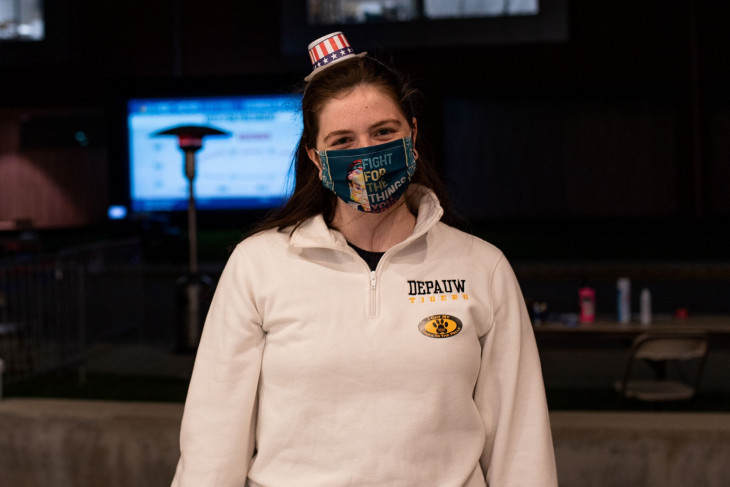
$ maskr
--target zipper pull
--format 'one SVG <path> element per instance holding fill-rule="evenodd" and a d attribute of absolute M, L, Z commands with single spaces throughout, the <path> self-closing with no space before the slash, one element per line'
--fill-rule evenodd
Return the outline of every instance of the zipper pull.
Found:
<path fill-rule="evenodd" d="M 371 271 L 370 276 L 371 289 L 374 290 L 376 287 L 376 276 L 375 271 Z"/>

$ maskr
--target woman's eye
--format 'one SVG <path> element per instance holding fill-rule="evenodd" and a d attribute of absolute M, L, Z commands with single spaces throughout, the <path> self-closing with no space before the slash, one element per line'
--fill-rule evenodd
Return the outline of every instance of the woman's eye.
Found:
<path fill-rule="evenodd" d="M 347 143 L 348 141 L 349 140 L 345 137 L 343 137 L 341 138 L 336 140 L 331 144 L 334 146 L 342 145 Z"/>
<path fill-rule="evenodd" d="M 377 130 L 376 135 L 379 136 L 385 136 L 394 133 L 394 130 L 393 130 L 389 128 L 381 128 Z"/>

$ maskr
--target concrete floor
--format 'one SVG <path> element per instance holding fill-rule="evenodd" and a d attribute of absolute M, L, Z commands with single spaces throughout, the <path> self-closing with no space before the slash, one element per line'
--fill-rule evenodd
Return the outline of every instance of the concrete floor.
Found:
<path fill-rule="evenodd" d="M 34 399 L 17 399 L 0 401 L 0 485 L 18 487 L 165 487 L 170 484 L 178 458 L 178 432 L 183 409 L 182 404 Z M 559 478 L 561 487 L 728 487 L 730 479 L 730 414 L 597 412 L 563 412 L 550 413 Z"/>

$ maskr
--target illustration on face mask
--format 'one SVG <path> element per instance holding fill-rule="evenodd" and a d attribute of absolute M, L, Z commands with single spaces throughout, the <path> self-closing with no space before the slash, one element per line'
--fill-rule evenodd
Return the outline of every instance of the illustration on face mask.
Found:
<path fill-rule="evenodd" d="M 349 182 L 350 198 L 349 205 L 356 207 L 362 207 L 364 211 L 369 212 L 370 208 L 363 170 L 362 159 L 356 159 L 349 167 L 347 177 Z"/>

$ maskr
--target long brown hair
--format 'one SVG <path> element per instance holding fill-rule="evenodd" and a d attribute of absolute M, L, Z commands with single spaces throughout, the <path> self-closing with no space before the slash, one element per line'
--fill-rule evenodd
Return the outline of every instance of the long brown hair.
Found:
<path fill-rule="evenodd" d="M 256 227 L 254 232 L 275 228 L 281 230 L 288 227 L 297 226 L 315 215 L 321 214 L 329 227 L 335 215 L 336 195 L 322 185 L 317 169 L 308 156 L 306 147 L 315 147 L 319 128 L 319 116 L 326 103 L 337 96 L 358 86 L 365 85 L 375 86 L 393 99 L 410 124 L 415 116 L 414 101 L 419 92 L 411 87 L 409 82 L 391 68 L 371 57 L 361 57 L 339 62 L 318 73 L 304 88 L 302 100 L 303 131 L 295 153 L 294 167 L 295 171 L 295 183 L 293 193 L 285 204 L 273 212 Z M 451 214 L 445 202 L 446 193 L 442 182 L 435 169 L 424 155 L 422 137 L 417 137 L 415 149 L 419 155 L 417 163 L 417 169 L 410 182 L 422 184 L 432 190 L 442 203 L 447 222 Z"/>

